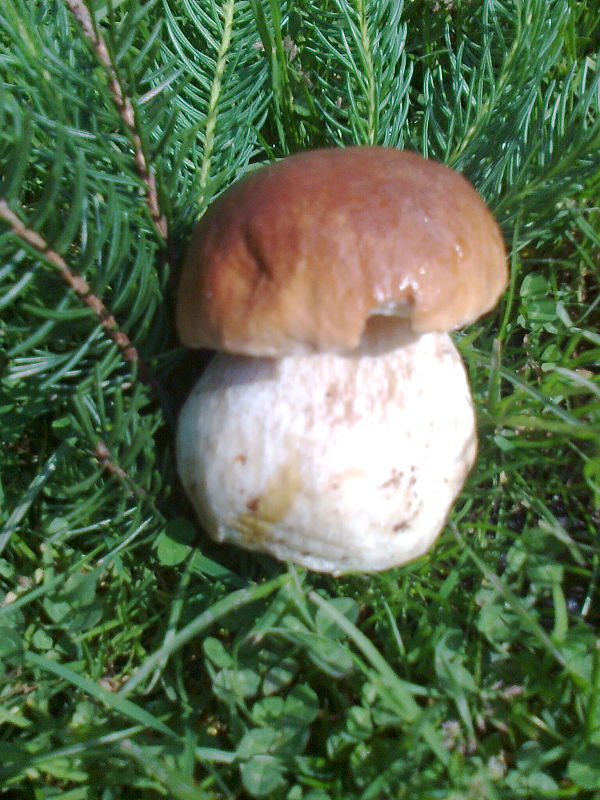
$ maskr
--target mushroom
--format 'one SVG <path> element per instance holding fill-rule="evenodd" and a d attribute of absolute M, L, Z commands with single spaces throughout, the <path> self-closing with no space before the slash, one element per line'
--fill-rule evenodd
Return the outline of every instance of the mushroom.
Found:
<path fill-rule="evenodd" d="M 251 172 L 224 192 L 209 208 L 194 231 L 180 280 L 177 311 L 177 330 L 185 346 L 218 350 L 184 405 L 178 424 L 177 451 L 179 475 L 204 527 L 212 537 L 328 573 L 383 570 L 410 561 L 428 550 L 440 532 L 477 454 L 475 415 L 463 363 L 447 331 L 471 322 L 494 306 L 507 282 L 505 249 L 499 228 L 478 194 L 465 179 L 445 166 L 412 153 L 374 146 L 302 152 Z"/>

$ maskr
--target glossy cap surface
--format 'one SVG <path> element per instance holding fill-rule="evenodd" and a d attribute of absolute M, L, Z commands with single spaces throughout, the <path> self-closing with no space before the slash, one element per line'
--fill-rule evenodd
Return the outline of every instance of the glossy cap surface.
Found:
<path fill-rule="evenodd" d="M 358 346 L 372 316 L 399 316 L 416 332 L 447 331 L 471 322 L 494 306 L 507 283 L 506 253 L 499 226 L 469 181 L 447 167 L 411 152 L 377 147 L 354 147 L 300 153 L 255 170 L 233 185 L 212 204 L 196 227 L 189 246 L 178 292 L 177 325 L 181 341 L 189 347 L 218 349 L 243 354 L 277 357 L 295 353 L 351 351 Z"/>

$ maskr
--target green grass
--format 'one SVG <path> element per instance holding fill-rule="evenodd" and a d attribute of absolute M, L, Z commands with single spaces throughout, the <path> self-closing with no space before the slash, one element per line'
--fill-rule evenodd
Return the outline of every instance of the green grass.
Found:
<path fill-rule="evenodd" d="M 0 762 L 0 800 L 247 800 L 392 800 L 600 799 L 600 123 L 598 119 L 598 2 L 567 0 L 400 2 L 393 0 L 122 0 L 89 2 L 109 55 L 104 62 L 64 0 L 4 0 L 0 8 Z M 480 456 L 442 536 L 428 557 L 387 573 L 330 579 L 212 543 L 200 532 L 174 475 L 173 438 L 176 413 L 204 361 L 179 349 L 172 330 L 172 299 L 177 266 L 191 227 L 211 199 L 251 165 L 306 148 L 353 143 L 413 148 L 463 171 L 477 186 L 502 223 L 510 253 L 511 284 L 497 311 L 456 336 L 472 381 L 480 429 Z M 60 276 L 61 265 L 85 279 L 119 326 L 101 321 L 86 292 L 74 293 Z M 115 100 L 115 80 L 131 103 L 132 117 Z M 125 332 L 140 356 L 132 357 L 117 332 Z"/>

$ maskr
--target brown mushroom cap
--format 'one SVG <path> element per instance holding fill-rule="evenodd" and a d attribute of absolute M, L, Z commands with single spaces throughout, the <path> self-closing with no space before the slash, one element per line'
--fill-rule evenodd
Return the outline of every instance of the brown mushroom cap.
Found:
<path fill-rule="evenodd" d="M 194 231 L 181 277 L 178 296 L 177 327 L 183 344 L 261 356 L 275 356 L 314 351 L 349 351 L 358 347 L 370 317 L 394 315 L 406 319 L 415 332 L 446 331 L 471 322 L 494 306 L 508 281 L 505 250 L 498 225 L 470 182 L 449 168 L 411 152 L 377 147 L 352 147 L 300 153 L 251 172 L 221 195 L 206 212 Z"/>

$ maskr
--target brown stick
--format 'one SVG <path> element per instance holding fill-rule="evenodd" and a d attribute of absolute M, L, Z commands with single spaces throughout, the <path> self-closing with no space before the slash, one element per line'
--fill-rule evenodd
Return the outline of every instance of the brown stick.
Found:
<path fill-rule="evenodd" d="M 9 207 L 5 200 L 0 197 L 0 218 L 4 220 L 10 225 L 12 232 L 39 252 L 44 259 L 56 267 L 63 279 L 77 295 L 93 312 L 108 335 L 120 349 L 125 359 L 131 362 L 138 362 L 138 352 L 126 334 L 120 330 L 116 320 L 99 297 L 92 292 L 91 288 L 85 279 L 72 271 L 60 254 L 49 246 L 40 234 L 26 226 L 18 216 Z"/>
<path fill-rule="evenodd" d="M 135 110 L 130 99 L 125 93 L 117 72 L 112 62 L 108 48 L 102 34 L 96 29 L 91 15 L 83 0 L 65 0 L 71 11 L 81 26 L 85 36 L 92 44 L 99 60 L 108 75 L 110 90 L 115 104 L 129 134 L 134 151 L 136 165 L 138 173 L 146 186 L 146 199 L 152 219 L 160 235 L 166 240 L 168 232 L 167 220 L 160 207 L 155 175 L 147 161 L 137 127 Z"/>
<path fill-rule="evenodd" d="M 136 485 L 122 467 L 115 463 L 112 458 L 112 455 L 104 441 L 98 440 L 94 452 L 94 456 L 106 472 L 115 477 L 125 482 L 134 494 L 147 498 L 148 494 L 145 489 Z"/>

